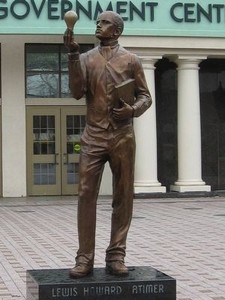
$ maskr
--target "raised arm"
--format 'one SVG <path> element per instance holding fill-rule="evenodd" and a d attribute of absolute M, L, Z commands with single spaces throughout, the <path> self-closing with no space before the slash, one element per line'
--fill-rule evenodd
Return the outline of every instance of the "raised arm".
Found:
<path fill-rule="evenodd" d="M 69 81 L 69 87 L 73 97 L 78 100 L 84 96 L 85 92 L 85 85 L 84 70 L 82 70 L 82 69 L 79 50 L 79 46 L 74 40 L 73 33 L 74 32 L 69 29 L 67 29 L 64 34 L 64 44 L 68 50 L 69 51 L 68 56 Z"/>

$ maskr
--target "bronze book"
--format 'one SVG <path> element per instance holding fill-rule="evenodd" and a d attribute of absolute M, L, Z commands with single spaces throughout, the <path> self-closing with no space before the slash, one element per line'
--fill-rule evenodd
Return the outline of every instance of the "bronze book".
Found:
<path fill-rule="evenodd" d="M 120 99 L 124 100 L 127 104 L 132 105 L 134 104 L 135 90 L 135 80 L 133 79 L 129 79 L 122 82 L 122 83 L 115 86 L 115 88 L 117 92 L 117 97 L 118 97 L 117 101 L 119 102 L 117 106 L 117 107 L 122 105 L 119 104 L 121 103 Z"/>

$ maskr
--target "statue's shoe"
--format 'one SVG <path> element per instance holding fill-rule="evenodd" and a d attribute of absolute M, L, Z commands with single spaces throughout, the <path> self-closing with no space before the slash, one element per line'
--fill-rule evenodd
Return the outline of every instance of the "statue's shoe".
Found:
<path fill-rule="evenodd" d="M 129 273 L 128 269 L 125 265 L 123 261 L 110 261 L 106 262 L 106 272 L 109 274 L 123 276 L 127 276 Z"/>
<path fill-rule="evenodd" d="M 77 263 L 73 268 L 69 270 L 69 276 L 72 278 L 80 278 L 84 277 L 93 272 L 93 265 L 89 264 L 79 263 Z"/>

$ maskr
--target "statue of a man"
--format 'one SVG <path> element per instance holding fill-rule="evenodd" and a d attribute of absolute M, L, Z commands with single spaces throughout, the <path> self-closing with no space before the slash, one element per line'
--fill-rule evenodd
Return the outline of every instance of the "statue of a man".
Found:
<path fill-rule="evenodd" d="M 126 253 L 126 240 L 132 217 L 135 151 L 135 138 L 132 123 L 133 118 L 141 115 L 150 107 L 152 100 L 146 82 L 142 66 L 137 56 L 126 50 L 118 44 L 118 39 L 122 32 L 124 25 L 123 20 L 117 13 L 110 11 L 104 11 L 97 19 L 95 36 L 100 40 L 100 45 L 85 53 L 80 54 L 78 45 L 75 41 L 71 30 L 67 29 L 64 35 L 64 43 L 69 51 L 68 55 L 69 65 L 69 84 L 72 95 L 76 100 L 86 96 L 87 111 L 85 128 L 81 138 L 80 168 L 79 175 L 78 226 L 79 248 L 77 252 L 75 267 L 70 270 L 70 276 L 74 278 L 84 277 L 93 271 L 95 248 L 96 216 L 96 204 L 103 171 L 105 163 L 109 162 L 113 177 L 113 193 L 111 227 L 111 237 L 109 245 L 106 251 L 106 272 L 115 275 L 128 275 L 128 269 L 125 265 L 124 260 Z M 129 104 L 118 97 L 116 86 L 129 79 L 133 79 L 134 90 L 133 95 L 133 103 Z"/>

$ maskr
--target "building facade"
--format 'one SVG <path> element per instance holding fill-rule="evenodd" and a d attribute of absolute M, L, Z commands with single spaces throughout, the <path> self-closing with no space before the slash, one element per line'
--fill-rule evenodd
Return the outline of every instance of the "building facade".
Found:
<path fill-rule="evenodd" d="M 70 97 L 68 86 L 67 54 L 63 44 L 63 34 L 66 28 L 62 17 L 66 11 L 72 9 L 76 10 L 80 18 L 75 27 L 75 35 L 83 52 L 97 44 L 94 34 L 95 20 L 101 10 L 112 9 L 121 14 L 125 22 L 125 31 L 120 40 L 120 44 L 136 54 L 141 58 L 149 88 L 153 98 L 153 105 L 144 115 L 134 120 L 137 149 L 136 153 L 135 194 L 175 191 L 180 192 L 221 190 L 225 188 L 225 104 L 225 28 L 225 4 L 220 0 L 215 1 L 210 0 L 177 2 L 173 0 L 163 1 L 94 1 L 44 0 L 37 4 L 34 0 L 15 1 L 0 1 L 1 82 L 0 123 L 1 130 L 0 151 L 0 196 L 5 197 L 18 197 L 36 195 L 71 195 L 77 192 L 79 157 L 80 146 L 79 141 L 85 122 L 85 99 L 77 101 Z M 108 166 L 106 166 L 101 187 L 101 194 L 112 194 L 111 174 Z"/>

